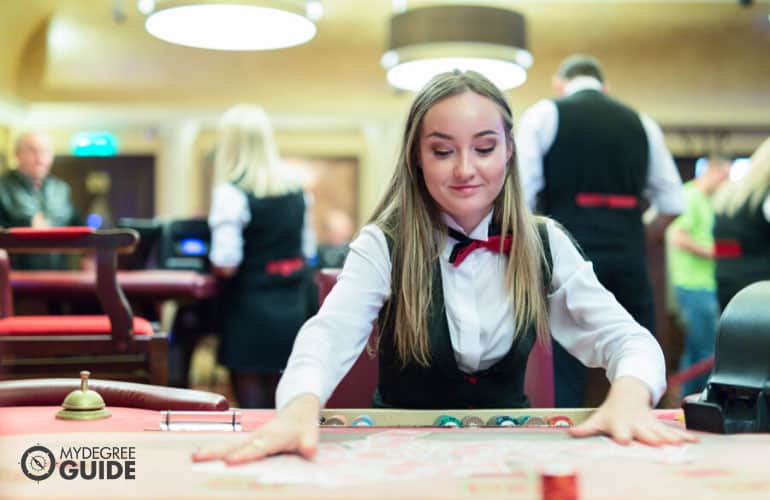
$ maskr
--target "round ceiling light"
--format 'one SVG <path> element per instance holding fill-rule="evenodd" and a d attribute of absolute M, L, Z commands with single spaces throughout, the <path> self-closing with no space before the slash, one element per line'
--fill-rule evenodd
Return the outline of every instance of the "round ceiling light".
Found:
<path fill-rule="evenodd" d="M 522 15 L 512 10 L 483 6 L 454 5 L 419 8 L 402 12 L 391 17 L 391 24 L 389 50 L 382 56 L 381 63 L 387 71 L 387 80 L 395 87 L 407 90 L 418 90 L 437 74 L 455 69 L 479 71 L 502 89 L 509 89 L 522 85 L 526 80 L 526 71 L 533 63 L 532 55 L 526 49 L 525 21 Z"/>
<path fill-rule="evenodd" d="M 219 50 L 264 50 L 284 48 L 301 44 L 311 40 L 316 34 L 315 18 L 318 14 L 319 1 L 307 2 L 299 0 L 266 1 L 208 0 L 156 0 L 143 8 L 147 16 L 145 27 L 150 34 L 165 41 L 186 46 Z"/>

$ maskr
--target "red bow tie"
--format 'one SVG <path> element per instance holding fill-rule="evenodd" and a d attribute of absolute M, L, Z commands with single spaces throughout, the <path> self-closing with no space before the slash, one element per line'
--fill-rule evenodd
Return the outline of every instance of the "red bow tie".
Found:
<path fill-rule="evenodd" d="M 493 252 L 500 253 L 501 249 L 501 236 L 497 235 L 491 236 L 485 241 L 472 239 L 457 231 L 452 228 L 448 228 L 450 236 L 458 241 L 451 253 L 448 261 L 457 268 L 467 256 L 476 249 L 481 248 L 485 248 Z M 510 250 L 512 242 L 512 235 L 506 235 L 503 240 L 502 252 L 508 254 Z"/>

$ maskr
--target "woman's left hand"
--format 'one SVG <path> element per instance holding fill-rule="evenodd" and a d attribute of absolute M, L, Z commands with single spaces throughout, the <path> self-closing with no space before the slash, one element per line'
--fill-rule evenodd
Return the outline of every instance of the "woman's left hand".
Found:
<path fill-rule="evenodd" d="M 688 442 L 695 442 L 699 439 L 692 433 L 669 425 L 657 419 L 649 407 L 650 391 L 641 380 L 629 376 L 619 378 L 615 380 L 605 401 L 585 422 L 570 429 L 570 434 L 575 437 L 583 437 L 601 434 L 607 435 L 620 444 L 626 445 L 635 440 L 651 446 L 678 445 Z"/>

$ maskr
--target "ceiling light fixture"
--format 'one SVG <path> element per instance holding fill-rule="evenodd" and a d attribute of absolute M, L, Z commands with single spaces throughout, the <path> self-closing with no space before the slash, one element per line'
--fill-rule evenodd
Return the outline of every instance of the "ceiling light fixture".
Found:
<path fill-rule="evenodd" d="M 444 5 L 418 8 L 395 14 L 391 17 L 389 49 L 381 58 L 381 64 L 387 71 L 387 80 L 395 87 L 407 90 L 418 90 L 436 74 L 454 69 L 479 71 L 502 89 L 509 89 L 522 85 L 526 80 L 526 71 L 534 60 L 526 48 L 525 18 L 516 11 L 486 6 L 464 5 Z"/>
<path fill-rule="evenodd" d="M 140 11 L 147 16 L 145 27 L 149 33 L 165 41 L 186 46 L 219 50 L 263 50 L 284 48 L 301 44 L 311 40 L 316 34 L 315 22 L 321 17 L 323 10 L 319 0 L 139 0 L 138 5 Z"/>

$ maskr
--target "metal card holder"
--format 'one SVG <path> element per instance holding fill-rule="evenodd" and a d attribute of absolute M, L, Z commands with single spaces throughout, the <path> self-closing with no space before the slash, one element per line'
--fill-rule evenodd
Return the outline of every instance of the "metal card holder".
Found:
<path fill-rule="evenodd" d="M 241 412 L 232 410 L 216 412 L 206 411 L 179 411 L 165 410 L 160 412 L 160 431 L 222 431 L 239 432 L 243 430 Z"/>

